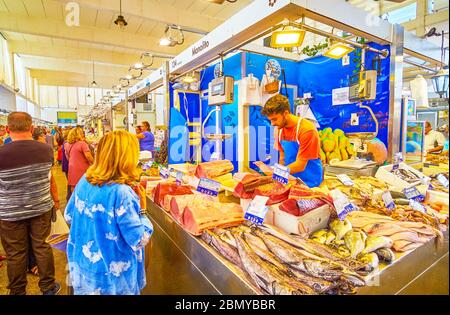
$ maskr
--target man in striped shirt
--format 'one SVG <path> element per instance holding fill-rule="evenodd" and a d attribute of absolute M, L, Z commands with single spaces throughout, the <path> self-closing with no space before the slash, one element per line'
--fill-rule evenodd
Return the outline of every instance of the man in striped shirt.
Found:
<path fill-rule="evenodd" d="M 8 117 L 7 129 L 12 140 L 10 144 L 0 147 L 0 237 L 7 256 L 7 270 L 9 282 L 8 288 L 11 295 L 21 295 L 26 294 L 27 277 L 26 279 L 28 248 L 32 248 L 35 256 L 40 278 L 39 286 L 44 295 L 54 295 L 60 291 L 60 285 L 55 282 L 55 269 L 52 249 L 46 240 L 50 233 L 53 208 L 59 208 L 59 202 L 56 194 L 51 194 L 51 183 L 54 188 L 55 183 L 51 173 L 54 158 L 52 149 L 46 144 L 33 140 L 32 135 L 33 129 L 31 116 L 23 112 L 13 112 Z"/>

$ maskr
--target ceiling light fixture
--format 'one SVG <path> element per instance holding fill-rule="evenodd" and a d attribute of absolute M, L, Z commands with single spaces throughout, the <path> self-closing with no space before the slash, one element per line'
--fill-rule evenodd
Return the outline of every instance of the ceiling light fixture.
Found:
<path fill-rule="evenodd" d="M 185 39 L 184 36 L 183 31 L 181 27 L 177 25 L 167 25 L 165 31 L 165 36 L 161 39 L 159 44 L 162 46 L 166 46 L 173 47 L 177 45 L 181 45 L 183 44 Z M 172 31 L 175 30 L 178 32 L 178 39 L 172 36 Z"/>
<path fill-rule="evenodd" d="M 91 86 L 95 87 L 97 86 L 97 82 L 95 80 L 95 63 L 93 60 L 93 81 L 91 82 Z"/>
<path fill-rule="evenodd" d="M 197 77 L 196 72 L 192 72 L 191 74 L 188 74 L 184 76 L 181 80 L 183 83 L 190 84 L 196 82 L 198 82 L 198 78 Z"/>
<path fill-rule="evenodd" d="M 306 31 L 301 29 L 294 29 L 286 30 L 284 27 L 283 30 L 273 32 L 271 38 L 271 47 L 276 48 L 283 48 L 300 47 L 303 42 L 305 37 Z"/>
<path fill-rule="evenodd" d="M 444 31 L 442 31 L 441 36 L 442 36 L 441 41 L 441 68 L 431 79 L 433 86 L 434 91 L 441 97 L 442 99 L 445 94 L 446 96 L 449 86 L 449 73 L 448 66 L 444 66 L 445 58 L 445 51 L 444 44 L 445 46 L 444 35 Z"/>
<path fill-rule="evenodd" d="M 128 24 L 125 19 L 123 15 L 122 14 L 122 1 L 120 0 L 120 13 L 117 18 L 114 22 L 115 24 L 119 26 L 120 29 L 122 29 L 126 26 L 128 25 Z"/>
<path fill-rule="evenodd" d="M 324 56 L 334 59 L 340 59 L 354 50 L 354 47 L 351 47 L 351 46 L 341 42 L 337 42 L 330 46 L 328 50 L 323 53 L 323 57 Z"/>

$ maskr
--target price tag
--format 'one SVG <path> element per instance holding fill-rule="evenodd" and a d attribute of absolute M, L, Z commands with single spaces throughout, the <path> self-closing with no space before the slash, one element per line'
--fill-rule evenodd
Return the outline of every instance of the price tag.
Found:
<path fill-rule="evenodd" d="M 145 171 L 151 168 L 153 164 L 153 163 L 151 160 L 150 162 L 144 163 L 142 166 L 142 170 Z"/>
<path fill-rule="evenodd" d="M 439 174 L 437 177 L 438 181 L 446 188 L 449 188 L 449 181 L 443 174 Z"/>
<path fill-rule="evenodd" d="M 338 175 L 337 176 L 337 177 L 344 185 L 349 186 L 354 186 L 354 183 L 348 175 L 344 174 L 340 174 Z"/>
<path fill-rule="evenodd" d="M 392 210 L 396 208 L 395 203 L 390 192 L 391 191 L 385 191 L 382 195 L 382 200 L 383 200 L 385 205 L 387 209 Z"/>
<path fill-rule="evenodd" d="M 425 200 L 425 196 L 424 196 L 418 191 L 417 187 L 412 187 L 408 188 L 405 188 L 403 191 L 407 199 L 414 200 L 418 202 L 421 202 Z"/>
<path fill-rule="evenodd" d="M 204 194 L 211 196 L 217 197 L 218 196 L 221 185 L 219 182 L 209 179 L 205 178 L 201 178 L 199 183 L 197 187 L 197 191 Z"/>
<path fill-rule="evenodd" d="M 164 179 L 168 179 L 169 177 L 169 170 L 165 167 L 160 167 L 160 176 Z"/>
<path fill-rule="evenodd" d="M 179 186 L 180 185 L 182 184 L 183 174 L 182 172 L 176 172 L 176 182 Z"/>
<path fill-rule="evenodd" d="M 198 185 L 199 185 L 200 179 L 194 176 L 190 176 L 188 179 L 188 185 L 194 188 L 195 189 L 197 189 Z"/>
<path fill-rule="evenodd" d="M 261 225 L 264 221 L 266 215 L 268 211 L 268 206 L 267 208 L 266 204 L 269 199 L 269 197 L 261 196 L 255 196 L 255 197 L 250 204 L 247 209 L 244 215 L 244 218 L 249 221 L 257 225 Z"/>
<path fill-rule="evenodd" d="M 402 161 L 403 163 L 403 158 L 402 153 L 399 153 L 395 154 L 394 158 L 394 162 L 393 166 L 392 171 L 394 171 L 398 169 L 399 169 L 399 165 Z"/>
<path fill-rule="evenodd" d="M 410 202 L 409 206 L 413 209 L 417 211 L 419 211 L 423 213 L 427 213 L 425 206 L 419 202 L 416 201 L 412 199 Z"/>
<path fill-rule="evenodd" d="M 285 185 L 288 184 L 290 175 L 290 171 L 288 167 L 276 163 L 274 167 L 273 179 Z"/>
<path fill-rule="evenodd" d="M 331 191 L 330 194 L 333 200 L 334 205 L 336 209 L 337 215 L 338 213 L 338 218 L 342 221 L 344 220 L 348 213 L 358 210 L 358 207 L 353 204 L 344 193 L 338 189 L 334 189 L 336 190 Z"/>

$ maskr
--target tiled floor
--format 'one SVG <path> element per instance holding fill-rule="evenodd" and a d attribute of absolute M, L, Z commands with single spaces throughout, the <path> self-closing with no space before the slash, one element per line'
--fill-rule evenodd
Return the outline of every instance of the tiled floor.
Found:
<path fill-rule="evenodd" d="M 66 268 L 67 262 L 66 255 L 64 252 L 54 249 L 53 251 L 54 255 L 56 279 L 62 286 L 61 295 L 68 293 L 66 282 L 67 274 Z M 61 203 L 61 210 L 64 211 L 66 201 L 67 181 L 64 174 L 59 166 L 54 166 L 54 172 L 58 187 L 59 198 Z M 7 262 L 5 261 L 0 263 L 4 265 L 0 267 L 0 295 L 4 295 L 8 294 L 7 284 L 8 286 L 7 269 Z M 29 274 L 28 277 L 28 281 L 27 294 L 32 295 L 40 295 L 41 293 L 38 286 L 39 278 L 40 277 Z M 5 256 L 5 254 L 0 242 L 0 254 Z"/>

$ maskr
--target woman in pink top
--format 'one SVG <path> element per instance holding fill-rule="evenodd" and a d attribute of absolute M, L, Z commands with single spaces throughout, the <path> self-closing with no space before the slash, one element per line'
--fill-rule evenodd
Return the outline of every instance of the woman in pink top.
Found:
<path fill-rule="evenodd" d="M 78 182 L 81 178 L 86 172 L 90 165 L 92 165 L 94 160 L 91 152 L 89 146 L 85 140 L 85 135 L 83 129 L 80 127 L 76 127 L 70 131 L 67 141 L 64 145 L 64 149 L 66 157 L 69 162 L 68 173 L 68 188 L 69 186 L 68 199 L 70 196 Z"/>

